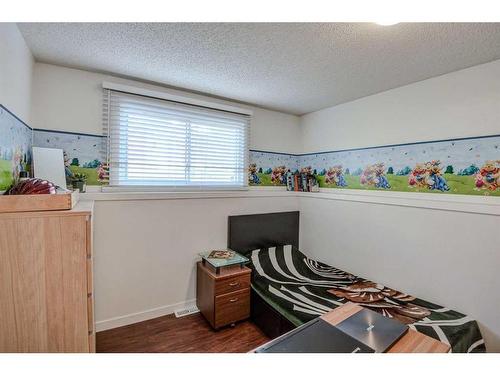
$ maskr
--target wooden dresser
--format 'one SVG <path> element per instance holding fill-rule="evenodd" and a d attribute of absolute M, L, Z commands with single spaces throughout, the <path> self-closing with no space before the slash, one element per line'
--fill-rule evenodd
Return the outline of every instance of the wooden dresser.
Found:
<path fill-rule="evenodd" d="M 0 213 L 0 352 L 95 352 L 95 342 L 92 271 L 92 202 L 80 202 L 72 210 L 10 213 Z"/>
<path fill-rule="evenodd" d="M 246 267 L 240 268 L 240 266 L 229 268 L 222 268 L 219 275 L 212 271 L 209 267 L 202 264 L 202 262 L 198 262 L 197 267 L 197 305 L 201 312 L 211 325 L 215 329 L 246 319 L 250 316 L 250 282 L 251 270 Z"/>

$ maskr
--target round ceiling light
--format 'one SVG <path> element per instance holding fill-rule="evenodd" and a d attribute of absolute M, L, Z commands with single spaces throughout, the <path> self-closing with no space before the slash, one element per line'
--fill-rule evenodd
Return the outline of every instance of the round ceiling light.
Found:
<path fill-rule="evenodd" d="M 382 21 L 374 22 L 378 25 L 383 26 L 390 26 L 398 24 L 400 22 L 395 21 L 385 20 L 386 21 Z"/>

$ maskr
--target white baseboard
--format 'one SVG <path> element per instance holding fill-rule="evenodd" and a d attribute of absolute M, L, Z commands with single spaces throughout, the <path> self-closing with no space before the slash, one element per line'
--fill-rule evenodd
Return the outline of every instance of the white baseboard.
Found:
<path fill-rule="evenodd" d="M 147 320 L 174 313 L 176 310 L 190 307 L 196 305 L 196 299 L 189 300 L 169 305 L 167 305 L 144 311 L 139 312 L 116 317 L 109 319 L 98 321 L 96 323 L 96 332 L 103 331 L 127 325 Z"/>

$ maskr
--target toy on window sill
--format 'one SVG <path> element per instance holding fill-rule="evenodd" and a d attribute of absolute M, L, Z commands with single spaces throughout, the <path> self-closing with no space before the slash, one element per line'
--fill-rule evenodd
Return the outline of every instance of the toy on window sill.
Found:
<path fill-rule="evenodd" d="M 83 173 L 74 173 L 72 177 L 71 178 L 72 186 L 74 190 L 78 189 L 80 193 L 84 193 L 86 191 L 87 175 Z"/>

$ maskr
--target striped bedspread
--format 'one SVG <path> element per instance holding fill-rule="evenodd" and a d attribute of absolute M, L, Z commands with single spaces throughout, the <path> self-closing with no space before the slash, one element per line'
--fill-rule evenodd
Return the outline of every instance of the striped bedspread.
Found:
<path fill-rule="evenodd" d="M 485 352 L 485 345 L 476 321 L 463 314 L 409 295 L 385 286 L 362 278 L 309 258 L 299 251 L 288 246 L 256 250 L 251 253 L 251 266 L 254 270 L 252 278 L 252 288 L 278 311 L 294 324 L 298 326 L 347 302 L 352 301 L 392 318 L 397 319 L 411 328 L 450 345 L 453 352 Z"/>

